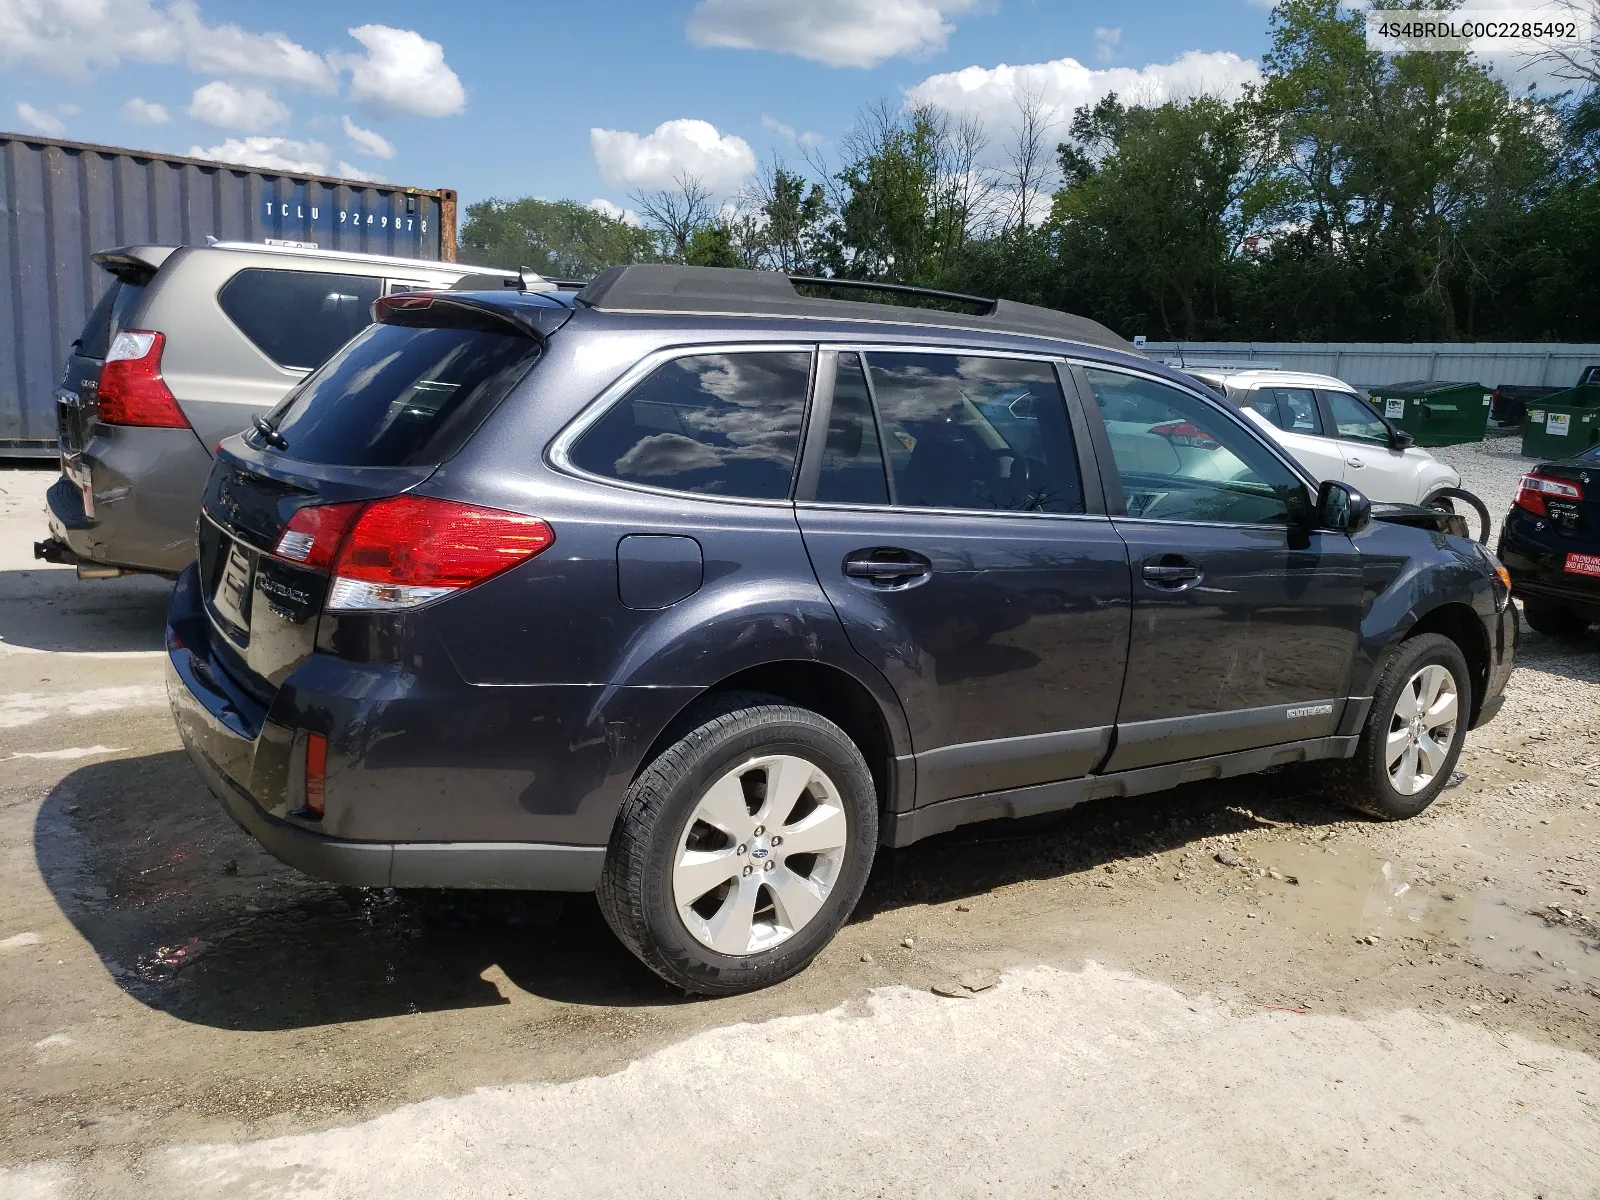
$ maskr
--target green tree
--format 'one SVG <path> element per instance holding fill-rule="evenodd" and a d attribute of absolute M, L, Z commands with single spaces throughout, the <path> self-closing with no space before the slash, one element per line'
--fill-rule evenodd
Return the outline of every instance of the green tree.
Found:
<path fill-rule="evenodd" d="M 1054 197 L 1050 221 L 1069 288 L 1096 299 L 1103 315 L 1111 309 L 1118 325 L 1152 319 L 1168 337 L 1197 338 L 1220 330 L 1230 260 L 1242 234 L 1241 194 L 1246 185 L 1247 118 L 1242 107 L 1208 97 L 1151 107 L 1129 107 L 1113 93 L 1092 107 L 1079 108 L 1059 152 L 1064 187 Z"/>
<path fill-rule="evenodd" d="M 607 266 L 652 260 L 655 255 L 654 240 L 648 232 L 571 200 L 553 201 L 525 198 L 513 201 L 490 199 L 469 205 L 460 238 L 459 256 L 463 262 L 512 269 L 527 267 L 551 278 L 589 278 Z"/>

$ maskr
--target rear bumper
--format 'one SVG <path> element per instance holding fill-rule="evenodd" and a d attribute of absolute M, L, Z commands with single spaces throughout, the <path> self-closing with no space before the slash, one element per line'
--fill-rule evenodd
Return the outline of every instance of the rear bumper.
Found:
<path fill-rule="evenodd" d="M 99 426 L 83 450 L 71 456 L 72 466 L 88 474 L 94 498 L 93 516 L 86 514 L 82 498 L 72 481 L 63 476 L 47 493 L 50 531 L 82 561 L 175 576 L 195 558 L 195 527 L 211 458 L 192 430 Z"/>
<path fill-rule="evenodd" d="M 1533 519 L 1513 510 L 1506 523 L 1498 549 L 1499 555 L 1511 576 L 1514 596 L 1533 597 L 1563 606 L 1594 622 L 1600 622 L 1600 579 L 1574 575 L 1564 570 L 1568 552 L 1600 553 L 1592 538 L 1582 543 L 1557 533 L 1548 526 L 1542 532 L 1531 529 Z"/>
<path fill-rule="evenodd" d="M 534 842 L 432 840 L 427 837 L 467 823 L 475 798 L 469 789 L 451 805 L 435 808 L 437 827 L 415 840 L 348 838 L 321 833 L 292 814 L 302 801 L 303 735 L 295 725 L 281 720 L 278 704 L 267 712 L 236 687 L 210 659 L 206 620 L 200 602 L 197 571 L 189 569 L 178 580 L 167 630 L 166 686 L 173 715 L 184 746 L 203 779 L 237 823 L 280 860 L 318 878 L 353 886 L 448 887 L 590 892 L 599 882 L 606 846 Z M 379 695 L 369 709 L 352 713 L 351 724 L 329 732 L 330 742 L 345 742 L 382 709 L 388 698 Z M 295 711 L 340 708 L 344 699 L 336 695 L 311 695 L 300 689 L 292 699 Z"/>

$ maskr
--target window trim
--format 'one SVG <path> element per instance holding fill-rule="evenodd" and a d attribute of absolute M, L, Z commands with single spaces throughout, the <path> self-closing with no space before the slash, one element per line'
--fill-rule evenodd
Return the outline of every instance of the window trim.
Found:
<path fill-rule="evenodd" d="M 547 464 L 565 474 L 589 482 L 642 493 L 728 504 L 791 507 L 801 472 L 818 377 L 819 348 L 816 342 L 718 342 L 695 345 L 664 347 L 646 354 L 588 403 L 547 445 L 544 456 Z M 786 495 L 781 498 L 761 498 L 720 495 L 647 485 L 591 473 L 575 465 L 570 454 L 577 441 L 633 389 L 659 367 L 678 359 L 718 354 L 753 353 L 796 353 L 808 354 L 810 362 L 795 461 Z"/>
<path fill-rule="evenodd" d="M 821 423 L 819 428 L 809 428 L 803 442 L 804 455 L 793 496 L 796 507 L 868 513 L 914 513 L 999 518 L 1014 517 L 1060 519 L 1106 518 L 1109 513 L 1099 468 L 1097 447 L 1092 441 L 1094 428 L 1083 413 L 1082 388 L 1072 376 L 1064 356 L 1034 352 L 921 343 L 873 342 L 821 342 L 817 360 L 832 354 L 826 396 L 820 391 L 824 372 L 818 370 L 811 420 Z M 883 455 L 884 431 L 867 355 L 873 353 L 942 354 L 960 357 L 985 357 L 1051 364 L 1064 402 L 1077 463 L 1083 512 L 1057 513 L 986 509 L 925 507 L 897 504 L 893 469 L 884 453 L 884 468 L 891 500 L 885 505 L 815 500 L 815 489 L 820 476 L 821 453 L 832 408 L 832 391 L 839 353 L 859 354 Z"/>
<path fill-rule="evenodd" d="M 1066 360 L 1077 378 L 1078 388 L 1087 397 L 1093 397 L 1092 385 L 1084 371 L 1101 370 L 1143 379 L 1172 388 L 1198 400 L 1253 439 L 1305 486 L 1308 493 L 1308 504 L 1314 508 L 1319 486 L 1305 469 L 1272 438 L 1256 428 L 1240 413 L 1229 409 L 1196 389 L 1152 372 L 1073 356 Z M 1102 455 L 1101 480 L 1106 493 L 1107 513 L 1116 520 L 1158 524 L 1164 527 L 1205 527 L 1261 530 L 1280 527 L 1260 523 L 1175 520 L 1129 516 L 1126 511 L 1126 500 L 1098 403 L 1083 405 L 1096 437 L 1096 449 Z M 1293 523 L 1281 526 L 1286 530 L 1294 528 Z"/>

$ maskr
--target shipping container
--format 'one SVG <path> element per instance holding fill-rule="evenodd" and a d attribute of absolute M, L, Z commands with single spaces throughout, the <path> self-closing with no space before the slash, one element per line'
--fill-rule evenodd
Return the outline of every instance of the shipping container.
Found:
<path fill-rule="evenodd" d="M 56 437 L 54 391 L 71 341 L 78 336 L 111 276 L 89 259 L 94 252 L 124 245 L 204 245 L 209 238 L 228 241 L 287 240 L 333 250 L 455 261 L 456 193 L 293 173 L 0 132 L 0 455 L 52 453 Z"/>

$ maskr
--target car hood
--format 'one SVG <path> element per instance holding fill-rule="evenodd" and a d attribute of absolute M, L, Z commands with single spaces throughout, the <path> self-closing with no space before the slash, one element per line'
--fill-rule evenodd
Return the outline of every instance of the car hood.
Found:
<path fill-rule="evenodd" d="M 1396 503 L 1373 503 L 1372 508 L 1372 519 L 1461 537 L 1470 537 L 1470 530 L 1465 517 L 1459 514 L 1419 505 Z"/>

